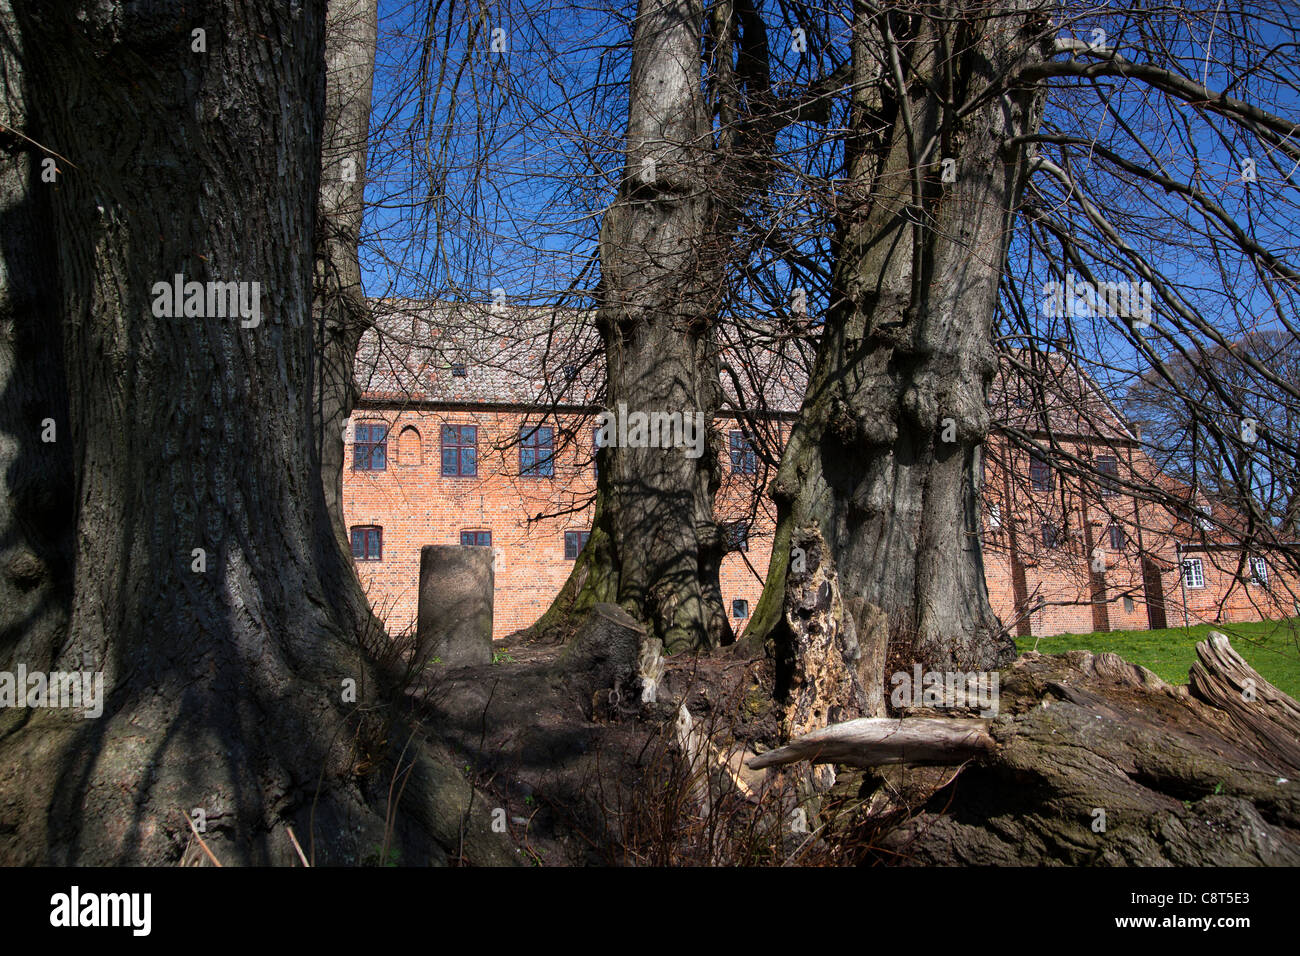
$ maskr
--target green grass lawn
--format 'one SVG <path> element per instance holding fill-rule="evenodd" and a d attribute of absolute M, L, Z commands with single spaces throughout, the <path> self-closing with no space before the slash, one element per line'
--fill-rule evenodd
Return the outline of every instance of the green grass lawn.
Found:
<path fill-rule="evenodd" d="M 1035 649 L 1043 653 L 1059 653 L 1069 650 L 1084 649 L 1095 653 L 1114 652 L 1129 661 L 1146 667 L 1170 683 L 1187 684 L 1189 667 L 1195 660 L 1195 645 L 1206 638 L 1211 629 L 1227 634 L 1235 650 L 1267 680 L 1294 698 L 1300 699 L 1300 617 L 1287 620 L 1219 625 L 1201 625 L 1189 628 L 1174 627 L 1157 631 L 1115 631 L 1107 633 L 1067 634 L 1038 638 L 1017 638 L 1017 647 L 1020 652 Z"/>

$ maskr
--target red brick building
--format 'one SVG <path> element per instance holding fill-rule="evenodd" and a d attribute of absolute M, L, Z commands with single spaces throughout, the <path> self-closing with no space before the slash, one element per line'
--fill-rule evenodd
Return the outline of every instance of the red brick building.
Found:
<path fill-rule="evenodd" d="M 500 637 L 532 623 L 550 605 L 586 539 L 595 489 L 595 417 L 602 409 L 599 337 L 587 318 L 547 310 L 386 302 L 357 356 L 359 401 L 347 431 L 344 507 L 358 569 L 377 611 L 394 631 L 415 620 L 420 547 L 438 543 L 489 544 L 496 553 L 495 635 Z M 1134 434 L 1092 381 L 1058 359 L 1037 354 L 1035 369 L 1004 367 L 989 400 L 995 425 L 983 467 L 984 551 L 989 599 L 1005 626 L 1018 633 L 1036 635 L 1280 617 L 1297 613 L 1289 582 L 1267 558 L 1245 555 L 1213 530 L 1231 519 L 1207 504 L 1182 518 L 1125 490 L 1130 478 L 1161 480 Z M 716 508 L 736 544 L 721 566 L 722 596 L 739 632 L 759 598 L 770 555 L 774 513 L 762 492 L 802 395 L 803 372 L 794 358 L 779 357 L 745 384 L 763 394 L 769 411 L 758 424 L 736 412 L 717 417 L 724 477 Z M 1052 468 L 1019 447 L 1028 441 L 1054 449 Z M 736 397 L 724 379 L 724 394 L 732 405 Z"/>

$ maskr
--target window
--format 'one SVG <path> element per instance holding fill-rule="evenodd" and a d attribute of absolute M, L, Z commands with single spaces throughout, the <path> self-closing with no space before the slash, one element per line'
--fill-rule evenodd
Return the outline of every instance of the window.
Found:
<path fill-rule="evenodd" d="M 551 427 L 541 426 L 520 428 L 519 463 L 520 475 L 524 477 L 554 477 L 554 432 Z"/>
<path fill-rule="evenodd" d="M 382 528 L 378 526 L 355 526 L 350 529 L 351 545 L 353 558 L 357 561 L 382 561 Z"/>
<path fill-rule="evenodd" d="M 1030 457 L 1030 476 L 1032 491 L 1037 492 L 1048 492 L 1052 490 L 1053 484 L 1053 478 L 1051 468 L 1047 461 L 1039 454 L 1031 452 Z"/>
<path fill-rule="evenodd" d="M 353 466 L 354 470 L 386 470 L 388 425 L 381 422 L 363 422 L 356 425 L 354 445 L 354 457 Z"/>
<path fill-rule="evenodd" d="M 1096 469 L 1101 479 L 1100 484 L 1100 493 L 1104 496 L 1112 496 L 1118 492 L 1114 480 L 1118 478 L 1118 462 L 1114 456 L 1098 456 L 1095 461 Z"/>
<path fill-rule="evenodd" d="M 477 425 L 442 425 L 441 430 L 441 472 L 442 476 L 475 477 L 477 472 Z"/>
<path fill-rule="evenodd" d="M 420 433 L 414 426 L 407 426 L 400 432 L 398 449 L 399 459 L 399 465 L 404 467 L 422 465 L 422 445 Z"/>
<path fill-rule="evenodd" d="M 466 378 L 468 373 L 466 363 L 451 363 L 450 368 L 452 377 Z"/>
<path fill-rule="evenodd" d="M 563 375 L 565 384 L 568 385 L 572 384 L 578 376 L 578 366 L 573 364 L 567 364 L 563 366 Z"/>
<path fill-rule="evenodd" d="M 727 551 L 748 551 L 748 521 L 737 521 L 723 525 Z"/>
<path fill-rule="evenodd" d="M 566 560 L 576 560 L 582 550 L 586 545 L 590 537 L 591 531 L 566 531 L 564 535 L 564 555 Z"/>
<path fill-rule="evenodd" d="M 988 509 L 987 515 L 988 519 L 988 525 L 990 529 L 999 529 L 1001 525 L 1000 505 L 995 504 L 991 504 Z"/>
<path fill-rule="evenodd" d="M 599 473 L 599 450 L 601 447 L 600 437 L 601 429 L 596 427 L 593 431 L 593 470 L 594 474 L 598 479 Z"/>
<path fill-rule="evenodd" d="M 491 539 L 491 532 L 487 530 L 460 531 L 460 546 L 479 546 L 490 547 L 492 542 Z"/>
<path fill-rule="evenodd" d="M 1205 587 L 1202 559 L 1182 559 L 1182 577 L 1184 586 L 1190 589 L 1200 589 Z"/>
<path fill-rule="evenodd" d="M 1110 549 L 1114 551 L 1123 551 L 1126 543 L 1126 536 L 1123 527 L 1119 525 L 1111 524 L 1108 529 Z"/>
<path fill-rule="evenodd" d="M 744 618 L 748 617 L 748 600 L 738 599 L 732 601 L 732 616 L 735 618 Z"/>
<path fill-rule="evenodd" d="M 1044 522 L 1041 527 L 1043 545 L 1047 548 L 1054 549 L 1060 547 L 1062 535 L 1061 528 L 1052 522 Z"/>
<path fill-rule="evenodd" d="M 1263 558 L 1257 557 L 1249 557 L 1250 579 L 1250 583 L 1261 586 L 1267 587 L 1268 583 L 1268 570 L 1266 562 Z"/>
<path fill-rule="evenodd" d="M 1135 603 L 1133 598 L 1126 595 L 1123 599 L 1123 605 L 1125 613 L 1134 613 L 1135 609 Z"/>
<path fill-rule="evenodd" d="M 752 474 L 757 472 L 757 460 L 755 451 L 744 432 L 739 430 L 731 430 L 730 434 L 730 449 L 732 468 L 733 472 Z"/>

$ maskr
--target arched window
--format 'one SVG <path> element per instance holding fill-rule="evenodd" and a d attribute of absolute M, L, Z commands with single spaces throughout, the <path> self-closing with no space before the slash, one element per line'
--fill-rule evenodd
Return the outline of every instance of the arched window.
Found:
<path fill-rule="evenodd" d="M 401 466 L 422 465 L 422 443 L 419 431 L 413 426 L 404 427 L 399 435 L 398 461 Z"/>

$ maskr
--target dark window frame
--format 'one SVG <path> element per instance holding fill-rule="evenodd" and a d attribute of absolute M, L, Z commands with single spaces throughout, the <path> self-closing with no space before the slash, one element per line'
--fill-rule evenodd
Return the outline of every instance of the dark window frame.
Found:
<path fill-rule="evenodd" d="M 521 426 L 519 430 L 519 477 L 532 478 L 555 478 L 555 430 L 553 426 L 536 425 L 534 426 Z M 530 457 L 532 463 L 525 463 Z M 542 457 L 542 452 L 546 452 L 546 456 Z"/>
<path fill-rule="evenodd" d="M 443 423 L 440 429 L 440 473 L 442 477 L 477 477 L 478 424 L 461 424 Z M 455 449 L 456 463 L 454 471 L 447 471 L 447 451 Z M 470 471 L 465 470 L 465 454 L 466 449 L 472 449 L 473 462 Z M 473 442 L 464 442 L 465 429 L 472 429 Z M 453 430 L 456 441 L 448 443 L 448 432 Z"/>
<path fill-rule="evenodd" d="M 732 617 L 738 619 L 749 618 L 749 602 L 745 599 L 733 599 L 731 605 Z"/>
<path fill-rule="evenodd" d="M 1031 490 L 1036 493 L 1050 493 L 1054 486 L 1054 475 L 1050 462 L 1043 456 L 1035 452 L 1030 452 L 1029 467 L 1029 474 Z"/>
<path fill-rule="evenodd" d="M 564 560 L 576 560 L 589 541 L 591 534 L 591 530 L 569 530 L 564 532 Z"/>
<path fill-rule="evenodd" d="M 461 530 L 459 534 L 460 542 L 460 546 L 475 546 L 492 547 L 492 541 L 490 529 L 475 529 L 471 530 Z M 480 537 L 486 535 L 486 541 L 479 540 Z M 467 536 L 472 540 L 466 541 Z"/>
<path fill-rule="evenodd" d="M 736 552 L 748 552 L 749 544 L 750 524 L 748 520 L 742 519 L 736 521 L 726 522 L 723 527 L 727 553 Z"/>
<path fill-rule="evenodd" d="M 388 458 L 388 438 L 390 430 L 390 424 L 381 420 L 364 420 L 356 423 L 354 433 L 352 467 L 354 471 L 386 471 Z M 381 429 L 381 436 L 377 441 L 374 436 L 376 429 Z M 375 463 L 377 454 L 379 458 L 378 466 Z"/>
<path fill-rule="evenodd" d="M 1125 548 L 1127 544 L 1127 536 L 1124 528 L 1121 524 L 1112 523 L 1108 528 L 1108 541 L 1111 551 L 1122 552 Z"/>
<path fill-rule="evenodd" d="M 757 455 L 752 443 L 743 429 L 729 430 L 729 444 L 732 472 L 742 474 L 757 474 L 758 470 Z"/>
<path fill-rule="evenodd" d="M 1097 457 L 1094 462 L 1100 485 L 1100 494 L 1105 497 L 1115 496 L 1119 491 L 1116 483 L 1119 475 L 1118 458 L 1112 455 L 1103 455 Z"/>
<path fill-rule="evenodd" d="M 349 532 L 350 544 L 354 561 L 365 562 L 378 562 L 383 560 L 383 527 L 376 525 L 358 525 L 350 527 Z M 361 550 L 363 554 L 358 555 L 357 540 L 358 531 L 363 534 Z M 371 534 L 372 532 L 375 546 L 375 556 L 370 556 L 370 548 Z"/>

